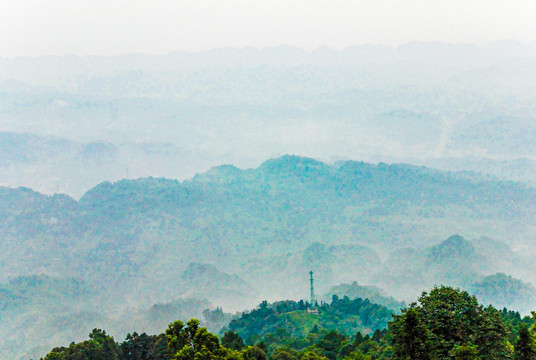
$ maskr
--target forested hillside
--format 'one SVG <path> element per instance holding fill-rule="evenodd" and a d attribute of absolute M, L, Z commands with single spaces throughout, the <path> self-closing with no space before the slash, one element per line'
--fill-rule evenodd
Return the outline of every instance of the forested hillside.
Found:
<path fill-rule="evenodd" d="M 121 319 L 125 313 L 143 312 L 154 304 L 172 303 L 178 299 L 202 298 L 230 313 L 263 300 L 300 299 L 308 296 L 307 272 L 314 269 L 317 292 L 323 295 L 334 285 L 355 282 L 378 287 L 381 297 L 371 293 L 358 293 L 393 309 L 397 302 L 414 300 L 422 289 L 440 283 L 458 286 L 486 295 L 485 300 L 524 311 L 534 308 L 534 297 L 527 295 L 512 296 L 484 277 L 499 273 L 508 275 L 527 283 L 523 294 L 531 294 L 530 283 L 535 283 L 532 237 L 536 212 L 536 190 L 523 184 L 483 179 L 471 174 L 446 172 L 415 166 L 342 162 L 330 165 L 308 158 L 285 156 L 265 162 L 259 168 L 243 170 L 229 165 L 217 167 L 188 181 L 148 178 L 101 184 L 90 190 L 77 201 L 65 195 L 46 196 L 25 188 L 0 188 L 0 239 L 0 282 L 7 284 L 0 309 L 22 308 L 29 301 L 22 290 L 23 284 L 10 279 L 19 276 L 47 276 L 51 279 L 72 278 L 81 287 L 57 291 L 67 299 L 72 299 L 68 307 L 52 312 L 53 306 L 40 298 L 36 307 L 51 314 L 41 329 L 53 329 L 61 314 L 69 324 L 83 308 L 88 325 L 98 323 L 113 331 L 115 319 Z M 1 331 L 15 334 L 11 350 L 21 342 L 34 343 L 23 329 L 3 325 Z M 32 325 L 31 312 L 13 313 L 15 323 L 27 321 Z M 198 316 L 203 309 L 197 308 L 191 316 Z M 157 324 L 173 320 L 163 317 Z"/>
<path fill-rule="evenodd" d="M 10 248 L 10 260 L 1 258 L 3 277 L 34 273 L 63 274 L 85 279 L 98 277 L 100 286 L 143 286 L 150 302 L 163 299 L 151 297 L 155 290 L 162 297 L 162 288 L 184 288 L 177 276 L 192 262 L 213 264 L 221 271 L 240 276 L 255 288 L 257 281 L 282 290 L 273 297 L 285 295 L 288 288 L 298 290 L 291 295 L 304 294 L 302 275 L 288 277 L 287 283 L 281 283 L 274 270 L 287 274 L 301 274 L 314 267 L 319 281 L 326 289 L 335 282 L 359 281 L 366 285 L 382 267 L 382 260 L 392 251 L 393 260 L 385 265 L 392 266 L 407 252 L 401 248 L 423 248 L 459 233 L 469 238 L 492 237 L 512 247 L 527 246 L 536 213 L 536 190 L 516 183 L 475 180 L 467 176 L 408 166 L 346 162 L 331 166 L 311 159 L 287 156 L 264 163 L 258 169 L 242 170 L 228 166 L 218 167 L 187 182 L 151 178 L 102 184 L 88 191 L 78 202 L 64 195 L 44 196 L 27 189 L 2 189 L 0 210 L 6 220 L 0 225 L 3 247 Z M 474 253 L 466 253 L 461 261 L 480 256 L 476 248 Z M 433 250 L 423 264 L 435 264 Z M 472 266 L 477 266 L 486 260 L 485 256 L 480 260 L 475 258 Z M 181 294 L 177 291 L 165 297 L 170 300 Z M 152 279 L 146 283 L 138 283 L 143 278 Z M 441 261 L 450 261 L 455 257 L 444 257 Z M 134 289 L 127 288 L 125 296 Z M 441 275 L 441 264 L 436 264 Z"/>
<path fill-rule="evenodd" d="M 395 316 L 385 308 L 365 300 L 334 297 L 332 303 L 319 305 L 303 302 L 282 301 L 271 304 L 264 302 L 257 308 L 230 322 L 229 329 L 223 329 L 219 337 L 206 330 L 195 318 L 185 323 L 179 320 L 170 323 L 165 332 L 158 335 L 131 333 L 120 344 L 103 330 L 95 329 L 89 334 L 89 340 L 64 347 L 56 347 L 45 356 L 43 360 L 64 360 L 101 359 L 128 360 L 132 359 L 159 360 L 177 359 L 184 360 L 206 359 L 261 360 L 362 360 L 383 359 L 411 360 L 444 359 L 486 360 L 530 359 L 536 354 L 534 319 L 506 309 L 500 311 L 491 306 L 482 306 L 475 297 L 464 291 L 448 287 L 440 286 L 422 294 L 417 301 Z"/>
<path fill-rule="evenodd" d="M 377 329 L 383 329 L 391 319 L 392 311 L 380 305 L 371 302 L 367 299 L 359 298 L 352 300 L 346 296 L 341 299 L 335 295 L 330 303 L 312 304 L 302 300 L 298 302 L 292 301 L 280 301 L 269 305 L 266 301 L 261 303 L 258 308 L 231 321 L 228 328 L 239 335 L 249 343 L 254 343 L 256 339 L 260 339 L 271 333 L 282 332 L 290 337 L 302 337 L 314 329 L 337 330 L 347 335 L 353 334 L 359 331 L 370 333 Z M 315 310 L 314 315 L 309 312 Z"/>

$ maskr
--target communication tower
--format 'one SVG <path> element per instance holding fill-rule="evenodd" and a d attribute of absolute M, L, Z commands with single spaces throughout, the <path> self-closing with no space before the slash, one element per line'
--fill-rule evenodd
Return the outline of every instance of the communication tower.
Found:
<path fill-rule="evenodd" d="M 313 307 L 316 300 L 314 292 L 314 283 L 313 274 L 314 274 L 312 270 L 309 272 L 310 276 L 310 303 Z"/>

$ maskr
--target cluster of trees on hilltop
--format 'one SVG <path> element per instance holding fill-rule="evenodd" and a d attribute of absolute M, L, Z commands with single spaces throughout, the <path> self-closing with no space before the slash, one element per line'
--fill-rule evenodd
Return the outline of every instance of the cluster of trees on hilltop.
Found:
<path fill-rule="evenodd" d="M 398 315 L 394 315 L 387 327 L 370 332 L 364 336 L 360 330 L 351 336 L 338 329 L 328 329 L 315 325 L 307 332 L 300 335 L 290 335 L 283 326 L 257 337 L 251 336 L 245 341 L 236 331 L 228 330 L 220 338 L 199 325 L 199 321 L 193 318 L 185 324 L 179 320 L 170 324 L 164 333 L 157 335 L 130 333 L 122 343 L 117 343 L 105 331 L 96 329 L 89 335 L 90 339 L 83 342 L 53 349 L 43 360 L 109 360 L 269 360 L 422 360 L 448 359 L 457 360 L 523 360 L 536 359 L 536 325 L 534 317 L 521 317 L 519 313 L 479 304 L 476 298 L 465 291 L 442 286 L 423 293 L 417 302 L 411 304 Z M 280 302 L 270 305 L 263 303 L 257 309 L 242 317 L 242 322 L 255 318 L 269 319 L 287 311 L 291 313 L 311 304 L 291 302 Z M 340 312 L 357 305 L 347 298 L 335 299 L 331 304 L 318 306 L 319 314 L 308 314 L 310 318 L 321 316 L 322 312 Z M 239 328 L 236 320 L 230 327 Z"/>
<path fill-rule="evenodd" d="M 336 330 L 346 335 L 354 334 L 358 331 L 369 332 L 386 327 L 391 318 L 392 311 L 385 307 L 371 302 L 367 299 L 358 298 L 351 300 L 346 296 L 341 299 L 334 294 L 331 303 L 311 304 L 302 300 L 298 302 L 292 301 L 282 301 L 271 304 L 264 302 L 260 304 L 258 308 L 248 313 L 242 314 L 240 318 L 232 320 L 229 325 L 229 329 L 237 333 L 249 343 L 254 343 L 269 335 L 277 334 L 278 338 L 284 338 L 288 341 L 297 341 L 315 329 Z M 313 307 L 319 312 L 312 317 L 307 311 Z"/>

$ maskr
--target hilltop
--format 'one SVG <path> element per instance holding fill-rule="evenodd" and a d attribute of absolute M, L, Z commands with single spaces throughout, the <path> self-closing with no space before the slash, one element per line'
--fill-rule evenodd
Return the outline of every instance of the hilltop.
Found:
<path fill-rule="evenodd" d="M 90 280 L 98 278 L 102 287 L 119 285 L 126 296 L 142 285 L 148 294 L 162 294 L 162 289 L 182 282 L 176 277 L 192 262 L 215 265 L 220 271 L 239 276 L 254 287 L 261 281 L 267 286 L 282 289 L 276 296 L 295 295 L 305 293 L 301 276 L 287 276 L 305 272 L 311 267 L 316 267 L 320 283 L 326 284 L 325 290 L 334 282 L 357 281 L 365 285 L 382 267 L 381 262 L 391 253 L 397 259 L 404 254 L 403 248 L 424 248 L 456 232 L 475 239 L 483 237 L 501 239 L 506 246 L 526 245 L 536 210 L 536 190 L 518 183 L 479 179 L 460 174 L 407 165 L 370 164 L 350 161 L 330 165 L 308 158 L 286 156 L 266 162 L 256 169 L 242 170 L 227 166 L 215 168 L 188 181 L 148 178 L 103 183 L 86 192 L 78 202 L 64 195 L 45 196 L 27 189 L 1 189 L 0 208 L 5 220 L 0 227 L 2 246 L 10 249 L 9 260 L 0 258 L 4 276 L 28 273 L 65 274 Z M 436 264 L 438 275 L 444 272 L 438 262 L 465 256 L 456 261 L 468 261 L 476 266 L 483 261 L 471 246 L 452 238 L 441 247 L 429 250 L 424 266 Z M 164 299 L 150 297 L 147 306 L 153 301 L 172 300 L 179 292 Z M 152 279 L 147 284 L 138 283 L 140 276 Z M 282 286 L 279 279 L 284 273 L 289 282 Z M 445 269 L 454 264 L 442 265 Z M 450 251 L 452 256 L 442 256 Z"/>
<path fill-rule="evenodd" d="M 184 297 L 203 298 L 226 311 L 236 311 L 264 300 L 299 299 L 308 295 L 307 271 L 314 269 L 318 294 L 323 294 L 336 284 L 357 282 L 362 286 L 376 285 L 379 295 L 367 289 L 358 296 L 370 296 L 392 309 L 396 303 L 415 299 L 421 289 L 441 282 L 480 291 L 485 287 L 488 301 L 530 309 L 535 301 L 530 295 L 519 298 L 504 295 L 484 277 L 500 272 L 526 283 L 536 283 L 530 253 L 534 246 L 530 241 L 536 213 L 536 190 L 524 184 L 482 178 L 473 174 L 448 172 L 402 164 L 375 164 L 351 161 L 328 164 L 314 159 L 288 155 L 267 161 L 258 167 L 244 170 L 230 165 L 219 166 L 185 181 L 160 178 L 144 178 L 102 183 L 86 192 L 78 201 L 66 195 L 44 195 L 27 188 L 0 188 L 0 212 L 4 220 L 0 225 L 0 274 L 4 283 L 17 276 L 41 274 L 55 278 L 69 277 L 86 284 L 94 295 L 76 305 L 76 309 L 62 308 L 64 323 L 87 317 L 86 325 L 101 322 L 106 325 L 121 317 L 126 310 L 143 311 L 155 304 L 170 304 Z M 7 291 L 2 308 L 16 308 L 28 301 L 11 287 Z M 36 308 L 51 311 L 50 303 L 39 303 Z M 87 304 L 89 313 L 76 315 L 78 310 Z M 77 302 L 76 294 L 66 292 L 66 298 Z M 518 252 L 512 250 L 521 246 L 528 251 Z M 58 319 L 52 318 L 45 324 L 55 324 Z M 362 291 L 349 286 L 344 291 Z"/>

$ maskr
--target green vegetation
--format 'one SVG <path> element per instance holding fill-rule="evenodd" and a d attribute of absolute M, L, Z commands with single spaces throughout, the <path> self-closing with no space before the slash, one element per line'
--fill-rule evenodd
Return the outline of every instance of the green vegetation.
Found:
<path fill-rule="evenodd" d="M 385 306 L 394 312 L 399 312 L 400 309 L 405 306 L 405 303 L 396 300 L 392 297 L 388 296 L 384 291 L 374 286 L 359 285 L 356 281 L 349 284 L 340 284 L 331 288 L 326 295 L 328 298 L 332 298 L 334 294 L 339 297 L 347 296 L 352 299 L 358 298 L 367 299 L 374 303 Z"/>
<path fill-rule="evenodd" d="M 3 319 L 0 331 L 0 357 L 32 356 L 56 343 L 79 341 L 94 327 L 107 329 L 113 335 L 123 337 L 141 327 L 152 334 L 176 318 L 203 318 L 202 310 L 218 306 L 230 313 L 253 306 L 263 299 L 299 299 L 309 292 L 306 272 L 314 269 L 317 294 L 330 294 L 320 300 L 331 301 L 331 295 L 366 298 L 397 313 L 403 299 L 406 303 L 417 297 L 422 289 L 441 283 L 481 293 L 483 301 L 523 311 L 536 308 L 532 296 L 504 294 L 509 287 L 485 279 L 486 274 L 507 273 L 512 289 L 516 289 L 515 278 L 535 283 L 536 267 L 530 256 L 513 252 L 510 246 L 526 243 L 532 237 L 536 215 L 536 191 L 521 184 L 478 179 L 465 174 L 455 174 L 406 165 L 371 164 L 348 161 L 330 165 L 308 158 L 285 156 L 266 162 L 255 169 L 241 170 L 229 165 L 215 168 L 188 181 L 148 178 L 99 184 L 77 201 L 64 195 L 46 196 L 24 188 L 16 189 L 0 188 L 0 311 Z M 230 321 L 229 314 L 204 324 L 213 332 Z M 21 274 L 30 278 L 48 278 L 53 284 L 12 280 Z M 355 318 L 342 331 L 348 336 L 362 324 Z M 301 322 L 301 313 L 283 316 L 290 325 Z M 329 291 L 334 284 L 351 284 L 355 281 L 359 284 Z M 55 334 L 53 340 L 43 337 L 43 333 Z M 197 299 L 188 304 L 176 299 Z M 362 284 L 375 284 L 379 289 L 366 287 Z M 480 237 L 493 234 L 496 240 Z"/>
<path fill-rule="evenodd" d="M 498 307 L 507 307 L 514 308 L 522 312 L 527 313 L 533 309 L 532 305 L 534 305 L 536 297 L 536 290 L 532 285 L 502 273 L 487 276 L 483 278 L 469 287 L 472 293 L 478 297 L 484 304 L 492 304 Z"/>
<path fill-rule="evenodd" d="M 221 339 L 200 325 L 198 320 L 192 319 L 185 324 L 178 320 L 170 324 L 165 332 L 157 335 L 130 333 L 122 343 L 116 343 L 105 331 L 94 329 L 89 340 L 54 349 L 43 360 L 82 360 L 86 359 L 121 360 L 293 360 L 426 360 L 440 359 L 451 360 L 502 359 L 523 360 L 534 359 L 536 355 L 534 318 L 521 318 L 519 314 L 507 310 L 499 311 L 492 307 L 479 304 L 476 298 L 465 291 L 449 287 L 442 286 L 423 293 L 417 302 L 404 309 L 382 328 L 366 329 L 366 335 L 361 331 L 348 332 L 346 319 L 339 319 L 330 330 L 322 318 L 322 313 L 367 316 L 370 322 L 380 324 L 384 318 L 382 311 L 370 312 L 371 309 L 386 309 L 359 299 L 354 300 L 334 298 L 331 304 L 314 305 L 287 301 L 270 304 L 264 302 L 256 309 L 229 323 L 231 329 L 223 332 Z M 304 315 L 288 329 L 287 320 L 300 311 Z M 318 314 L 306 312 L 310 308 L 318 309 Z M 244 341 L 240 333 L 247 335 L 249 339 Z M 275 317 L 277 324 L 270 324 Z"/>
<path fill-rule="evenodd" d="M 76 306 L 79 302 L 85 298 L 90 298 L 95 295 L 95 290 L 90 287 L 83 281 L 73 278 L 57 278 L 44 275 L 31 275 L 29 276 L 20 276 L 10 279 L 6 284 L 0 284 L 0 312 L 5 312 L 10 313 L 15 312 L 26 311 L 38 303 L 44 301 L 52 309 L 61 309 Z"/>
<path fill-rule="evenodd" d="M 232 296 L 243 300 L 243 295 L 252 304 L 276 291 L 275 298 L 297 298 L 302 295 L 302 278 L 294 274 L 313 267 L 326 292 L 332 284 L 357 281 L 361 284 L 374 283 L 399 298 L 413 298 L 421 288 L 433 285 L 439 279 L 424 279 L 408 297 L 406 282 L 391 281 L 390 266 L 405 255 L 402 249 L 410 246 L 418 252 L 455 232 L 474 237 L 489 234 L 517 245 L 532 235 L 533 220 L 536 216 L 536 191 L 518 183 L 474 179 L 468 176 L 407 165 L 370 164 L 350 161 L 330 165 L 308 158 L 285 156 L 264 163 L 256 169 L 242 170 L 229 166 L 217 167 L 188 181 L 149 178 L 100 184 L 87 192 L 78 202 L 66 196 L 45 196 L 26 189 L 0 189 L 0 214 L 4 220 L 0 225 L 0 263 L 3 274 L 30 274 L 43 273 L 54 276 L 67 275 L 92 283 L 98 283 L 101 290 L 115 289 L 115 294 L 102 305 L 112 306 L 125 301 L 144 301 L 138 306 L 149 306 L 156 302 L 171 301 L 190 291 L 213 295 L 209 300 L 223 306 L 236 307 L 234 302 L 227 304 L 229 292 L 228 284 L 237 275 L 249 290 L 246 295 L 240 286 Z M 221 271 L 221 282 L 200 281 L 201 289 L 192 289 L 189 281 L 184 280 L 189 263 L 217 266 L 207 278 Z M 452 285 L 468 285 L 479 279 L 473 278 L 466 284 L 457 278 L 489 273 L 489 257 L 485 255 L 468 274 L 445 274 Z M 531 263 L 512 258 L 511 269 L 525 269 L 532 282 Z M 269 291 L 265 295 L 256 285 L 260 280 Z M 506 231 L 513 221 L 516 225 L 517 232 Z M 135 296 L 143 288 L 144 299 Z M 429 264 L 437 253 L 431 251 Z M 432 273 L 443 275 L 442 268 Z M 403 274 L 414 281 L 420 278 Z M 288 280 L 283 284 L 278 280 L 283 277 Z M 499 260 L 492 258 L 491 266 Z"/>
<path fill-rule="evenodd" d="M 390 319 L 392 311 L 380 305 L 372 303 L 368 300 L 359 298 L 351 300 L 347 297 L 341 299 L 334 295 L 331 303 L 311 304 L 303 301 L 283 301 L 270 304 L 264 302 L 256 309 L 244 314 L 240 317 L 231 321 L 229 325 L 229 329 L 241 336 L 248 344 L 252 344 L 257 340 L 269 334 L 276 334 L 279 338 L 283 337 L 296 339 L 304 336 L 314 330 L 317 332 L 323 330 L 336 330 L 346 335 L 352 335 L 358 331 L 371 332 L 385 327 Z"/>
<path fill-rule="evenodd" d="M 511 357 L 511 351 L 508 341 L 508 333 L 499 311 L 492 307 L 484 307 L 480 305 L 475 297 L 466 292 L 446 287 L 434 288 L 429 294 L 424 292 L 417 302 L 413 304 L 400 315 L 396 315 L 392 325 L 395 348 L 403 355 L 402 359 L 420 359 L 423 353 L 431 359 L 455 359 L 459 356 L 470 354 L 475 348 L 478 355 L 485 359 L 507 359 Z"/>

